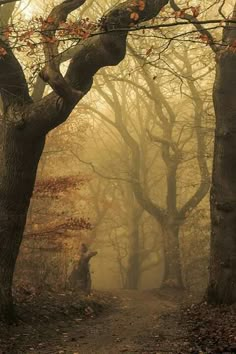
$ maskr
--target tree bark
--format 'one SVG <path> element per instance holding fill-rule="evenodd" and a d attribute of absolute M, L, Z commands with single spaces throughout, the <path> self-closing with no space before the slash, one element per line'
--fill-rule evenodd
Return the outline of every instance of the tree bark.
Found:
<path fill-rule="evenodd" d="M 184 286 L 182 278 L 182 270 L 181 257 L 179 241 L 179 226 L 177 222 L 169 222 L 164 226 L 165 238 L 164 253 L 165 257 L 164 259 L 165 263 L 165 267 L 163 280 L 161 288 L 173 288 L 184 289 Z"/>
<path fill-rule="evenodd" d="M 236 91 L 236 53 L 229 48 L 219 53 L 217 57 L 216 76 L 213 94 L 216 119 L 215 142 L 214 151 L 213 172 L 211 194 L 211 227 L 212 225 L 211 238 L 210 273 L 209 285 L 207 292 L 208 302 L 218 304 L 231 304 L 236 302 L 236 179 L 236 99 L 235 95 Z M 236 30 L 231 25 L 229 29 L 225 34 L 226 43 L 230 44 L 236 37 Z"/>
<path fill-rule="evenodd" d="M 0 178 L 0 282 L 1 286 L 0 291 L 0 318 L 10 322 L 14 321 L 15 317 L 12 295 L 12 285 L 14 269 L 22 238 L 29 204 L 32 193 L 35 180 L 37 166 L 44 144 L 44 137 L 37 140 L 31 140 L 29 136 L 26 140 L 22 129 L 16 128 L 14 124 L 5 124 L 5 126 L 1 126 L 1 134 L 0 167 L 1 171 Z"/>

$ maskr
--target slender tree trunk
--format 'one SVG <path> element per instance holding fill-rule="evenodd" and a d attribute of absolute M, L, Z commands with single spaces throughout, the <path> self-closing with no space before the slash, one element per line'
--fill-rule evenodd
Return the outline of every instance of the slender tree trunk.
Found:
<path fill-rule="evenodd" d="M 215 144 L 214 151 L 213 174 L 211 193 L 211 227 L 212 225 L 211 238 L 210 273 L 209 284 L 207 294 L 208 302 L 219 304 L 231 304 L 236 302 L 236 55 L 235 50 L 226 49 L 224 52 L 217 55 L 217 61 L 216 76 L 214 88 L 214 102 L 216 118 Z M 231 26 L 229 30 L 229 35 L 236 37 L 235 29 Z"/>
<path fill-rule="evenodd" d="M 138 287 L 140 275 L 140 260 L 139 239 L 139 233 L 138 222 L 134 227 L 134 228 L 130 235 L 129 234 L 130 239 L 129 254 L 128 260 L 127 277 L 127 282 L 125 287 L 128 289 L 137 289 Z"/>
<path fill-rule="evenodd" d="M 176 288 L 183 289 L 184 287 L 182 276 L 182 269 L 180 249 L 179 240 L 179 227 L 178 223 L 167 223 L 164 228 L 165 232 L 165 244 L 164 257 L 165 267 L 163 280 L 161 288 L 171 287 Z"/>
<path fill-rule="evenodd" d="M 44 145 L 44 138 L 40 138 L 32 140 L 25 137 L 23 131 L 14 127 L 13 125 L 7 124 L 6 127 L 1 126 L 1 136 L 0 167 L 1 171 L 0 178 L 0 318 L 12 322 L 15 318 L 15 314 L 12 296 L 12 284 L 15 265 L 21 242 L 25 224 L 30 200 L 33 190 L 38 162 Z"/>

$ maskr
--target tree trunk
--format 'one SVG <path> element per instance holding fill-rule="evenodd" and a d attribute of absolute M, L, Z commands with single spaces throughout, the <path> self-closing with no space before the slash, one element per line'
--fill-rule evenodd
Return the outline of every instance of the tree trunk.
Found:
<path fill-rule="evenodd" d="M 236 53 L 227 48 L 224 52 L 217 55 L 217 61 L 216 76 L 213 95 L 216 118 L 215 145 L 214 150 L 213 172 L 211 194 L 211 244 L 210 267 L 210 276 L 207 297 L 209 303 L 222 304 L 231 304 L 236 302 Z M 231 25 L 230 35 L 236 35 L 235 31 Z"/>
<path fill-rule="evenodd" d="M 165 241 L 164 259 L 165 265 L 164 275 L 162 284 L 161 288 L 177 288 L 182 289 L 184 288 L 182 276 L 182 269 L 180 249 L 179 240 L 179 224 L 172 222 L 174 223 L 169 223 L 164 227 L 165 235 L 164 237 Z"/>
<path fill-rule="evenodd" d="M 0 127 L 0 139 L 1 143 L 0 158 L 0 167 L 1 171 L 0 178 L 0 318 L 10 322 L 14 321 L 15 317 L 12 295 L 12 284 L 15 265 L 22 238 L 30 200 L 32 193 L 35 180 L 38 162 L 44 145 L 44 138 L 35 138 L 26 137 L 23 130 L 15 127 L 14 124 L 9 123 Z"/>
<path fill-rule="evenodd" d="M 134 229 L 129 236 L 130 238 L 129 255 L 128 260 L 127 275 L 127 279 L 125 288 L 130 289 L 137 289 L 138 287 L 140 275 L 140 260 L 139 239 L 139 234 L 138 221 L 136 225 L 134 225 Z"/>
<path fill-rule="evenodd" d="M 80 249 L 80 257 L 79 261 L 75 263 L 73 270 L 69 278 L 69 283 L 71 288 L 78 291 L 81 291 L 86 294 L 89 295 L 91 290 L 91 278 L 90 267 L 89 263 L 91 258 L 97 255 L 97 252 L 95 251 L 90 252 L 86 244 L 82 243 Z"/>

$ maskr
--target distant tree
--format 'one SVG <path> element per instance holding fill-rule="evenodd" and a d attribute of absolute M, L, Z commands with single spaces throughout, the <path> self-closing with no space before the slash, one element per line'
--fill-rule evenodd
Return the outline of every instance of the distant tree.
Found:
<path fill-rule="evenodd" d="M 207 95 L 197 88 L 197 75 L 194 76 L 191 61 L 183 47 L 178 53 L 172 52 L 173 62 L 179 62 L 176 66 L 176 73 L 185 80 L 184 94 L 188 97 L 179 101 L 175 100 L 176 109 L 172 103 L 173 99 L 170 93 L 167 98 L 164 94 L 166 87 L 160 80 L 154 80 L 152 70 L 148 70 L 144 59 L 131 49 L 132 54 L 142 68 L 139 73 L 130 78 L 125 75 L 119 74 L 118 79 L 108 72 L 102 74 L 95 87 L 108 106 L 107 113 L 101 112 L 100 108 L 85 106 L 114 131 L 118 132 L 128 148 L 126 155 L 128 163 L 125 169 L 128 178 L 123 177 L 130 185 L 140 207 L 154 217 L 161 226 L 163 231 L 163 241 L 165 256 L 165 271 L 163 281 L 163 286 L 176 286 L 183 289 L 183 280 L 180 243 L 180 228 L 193 209 L 197 207 L 209 190 L 210 180 L 207 163 L 207 134 L 204 130 L 204 121 L 206 114 L 206 108 L 204 100 Z M 190 182 L 195 187 L 189 192 L 183 185 L 187 179 L 186 173 L 181 176 L 181 171 L 189 160 L 195 161 L 193 165 L 196 171 Z M 153 182 L 156 178 L 160 168 L 163 178 L 158 182 Z M 118 176 L 123 176 L 121 172 L 123 167 L 119 166 L 116 172 Z M 154 143 L 158 151 L 153 153 Z M 159 159 L 159 165 L 153 163 Z"/>

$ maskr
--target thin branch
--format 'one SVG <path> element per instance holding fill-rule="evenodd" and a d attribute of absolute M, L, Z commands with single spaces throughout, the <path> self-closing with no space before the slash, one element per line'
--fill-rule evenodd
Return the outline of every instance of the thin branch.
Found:
<path fill-rule="evenodd" d="M 182 17 L 194 25 L 197 30 L 203 35 L 205 35 L 208 39 L 208 43 L 211 48 L 215 53 L 218 51 L 218 47 L 215 45 L 213 36 L 211 34 L 206 28 L 204 28 L 202 24 L 205 22 L 203 21 L 201 22 L 197 20 L 194 16 L 189 14 L 183 13 Z M 181 11 L 181 8 L 176 4 L 175 0 L 170 0 L 170 5 L 173 9 L 175 11 Z"/>
<path fill-rule="evenodd" d="M 99 176 L 105 179 L 109 180 L 122 181 L 128 183 L 133 183 L 133 180 L 131 179 L 119 177 L 114 177 L 105 175 L 98 171 L 92 162 L 85 161 L 83 160 L 76 154 L 71 150 L 70 150 L 73 155 L 74 156 L 82 163 L 87 165 L 90 166 L 94 173 L 95 173 Z"/>
<path fill-rule="evenodd" d="M 226 0 L 223 0 L 221 5 L 220 6 L 218 10 L 219 14 L 225 19 L 226 19 L 226 17 L 223 13 L 223 8 L 225 4 Z"/>

